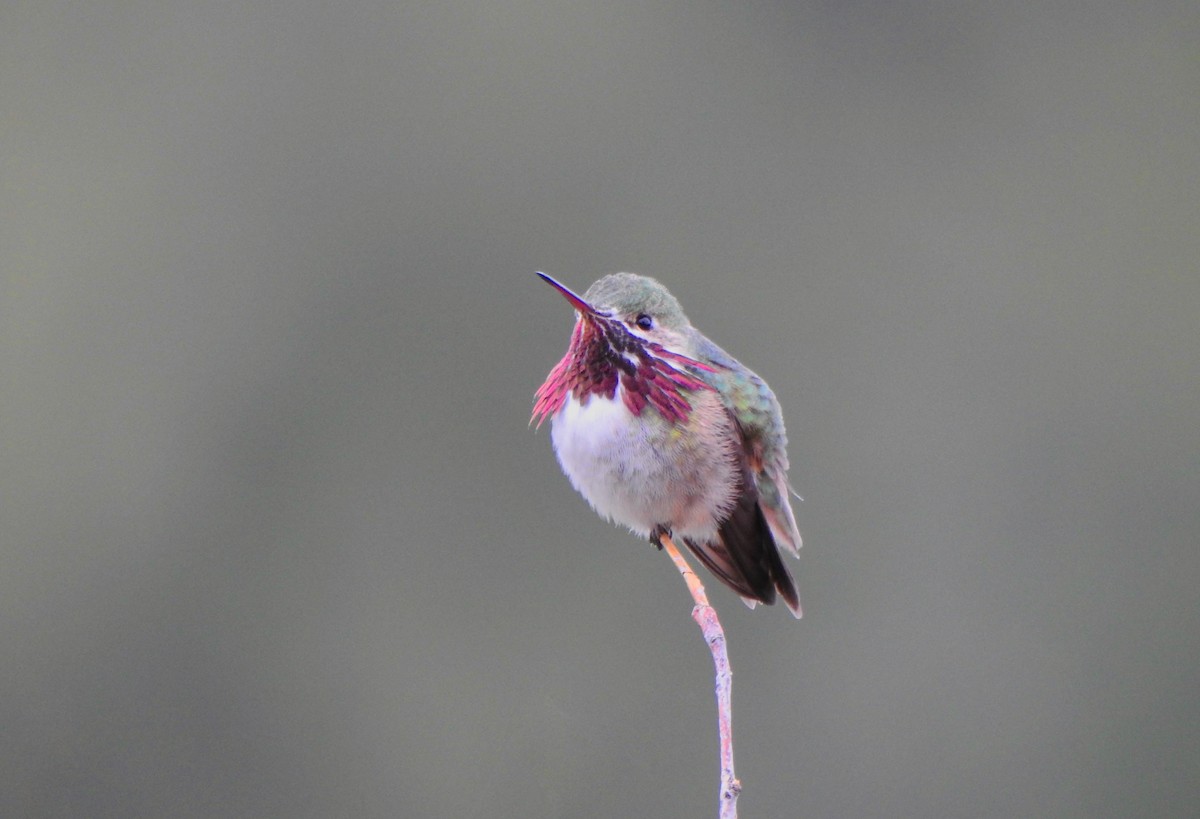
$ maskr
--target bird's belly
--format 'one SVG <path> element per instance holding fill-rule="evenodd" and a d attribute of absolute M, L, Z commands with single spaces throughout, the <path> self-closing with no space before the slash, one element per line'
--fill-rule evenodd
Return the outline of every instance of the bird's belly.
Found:
<path fill-rule="evenodd" d="M 692 394 L 693 411 L 686 423 L 671 424 L 650 407 L 635 417 L 617 394 L 614 400 L 593 395 L 581 402 L 570 396 L 553 419 L 551 436 L 559 462 L 574 486 L 600 514 L 624 525 L 644 537 L 661 524 L 681 535 L 703 538 L 711 537 L 734 503 L 737 478 L 732 447 L 735 439 L 731 423 L 714 393 Z"/>

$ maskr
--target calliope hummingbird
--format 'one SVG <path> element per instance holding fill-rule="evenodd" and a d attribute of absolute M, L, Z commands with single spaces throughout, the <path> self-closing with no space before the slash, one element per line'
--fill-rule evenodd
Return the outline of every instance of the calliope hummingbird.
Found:
<path fill-rule="evenodd" d="M 551 277 L 539 272 L 577 311 L 568 351 L 536 392 L 532 421 L 552 420 L 551 439 L 560 464 L 573 485 L 601 516 L 623 525 L 655 545 L 665 532 L 684 544 L 718 579 L 738 593 L 748 605 L 773 603 L 777 593 L 796 617 L 802 616 L 798 593 L 779 551 L 796 554 L 802 542 L 789 501 L 785 429 L 779 404 L 768 384 L 691 326 L 679 303 L 658 280 L 631 273 L 615 273 L 599 279 L 581 297 Z"/>

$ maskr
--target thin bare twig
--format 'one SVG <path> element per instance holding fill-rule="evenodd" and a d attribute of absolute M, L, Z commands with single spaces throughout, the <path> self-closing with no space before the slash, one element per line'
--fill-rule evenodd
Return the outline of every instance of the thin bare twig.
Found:
<path fill-rule="evenodd" d="M 684 579 L 695 603 L 692 616 L 699 626 L 712 654 L 716 673 L 715 690 L 717 703 L 721 769 L 718 819 L 737 819 L 737 799 L 742 787 L 734 772 L 731 699 L 732 673 L 727 653 L 725 635 L 714 608 L 709 604 L 704 587 L 697 576 L 668 535 L 663 532 L 658 540 Z"/>

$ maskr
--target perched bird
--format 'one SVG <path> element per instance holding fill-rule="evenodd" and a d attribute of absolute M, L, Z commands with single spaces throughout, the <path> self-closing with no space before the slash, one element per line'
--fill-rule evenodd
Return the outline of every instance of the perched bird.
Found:
<path fill-rule="evenodd" d="M 774 603 L 777 593 L 796 617 L 802 616 L 798 593 L 779 549 L 795 555 L 802 542 L 789 500 L 785 428 L 779 403 L 766 383 L 693 327 L 678 302 L 658 280 L 631 273 L 615 273 L 599 279 L 581 297 L 546 274 L 537 273 L 576 309 L 576 321 L 566 354 L 536 392 L 532 421 L 552 420 L 552 443 L 562 468 L 574 486 L 600 515 L 624 526 L 661 548 L 659 537 L 665 533 L 682 542 L 718 579 L 738 593 L 749 606 Z"/>

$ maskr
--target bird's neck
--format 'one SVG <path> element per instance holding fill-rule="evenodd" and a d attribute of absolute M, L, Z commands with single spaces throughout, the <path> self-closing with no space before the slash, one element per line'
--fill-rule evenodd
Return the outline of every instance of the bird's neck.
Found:
<path fill-rule="evenodd" d="M 696 374 L 715 370 L 711 366 L 633 335 L 620 323 L 593 319 L 577 321 L 567 353 L 553 369 L 537 392 L 533 418 L 538 424 L 560 411 L 569 395 L 582 404 L 594 398 L 601 400 L 620 400 L 634 416 L 639 416 L 650 407 L 670 423 L 686 423 L 692 409 L 689 393 L 696 391 L 714 389 Z"/>

